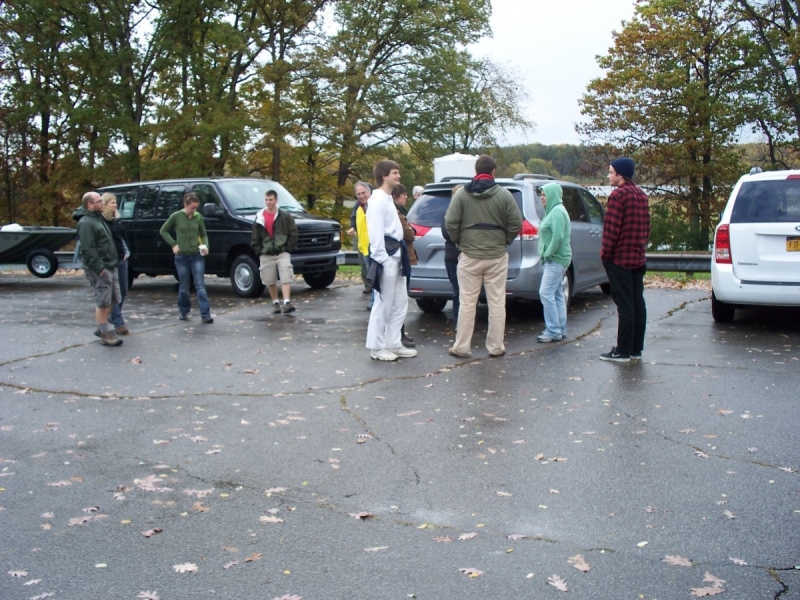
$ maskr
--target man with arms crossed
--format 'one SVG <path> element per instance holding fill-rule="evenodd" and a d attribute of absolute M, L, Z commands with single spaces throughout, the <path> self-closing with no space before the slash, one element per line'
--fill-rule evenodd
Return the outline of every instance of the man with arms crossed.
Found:
<path fill-rule="evenodd" d="M 108 325 L 108 319 L 113 306 L 119 303 L 121 298 L 117 269 L 118 256 L 112 235 L 102 216 L 104 205 L 100 193 L 88 192 L 82 197 L 82 205 L 86 212 L 78 224 L 77 231 L 81 247 L 80 253 L 85 275 L 94 291 L 96 307 L 95 316 L 102 344 L 109 346 L 120 346 L 123 342 Z"/>
<path fill-rule="evenodd" d="M 490 356 L 497 357 L 504 355 L 505 299 L 508 259 L 507 248 L 519 233 L 522 223 L 521 214 L 511 193 L 495 182 L 496 163 L 489 155 L 479 156 L 475 164 L 476 176 L 468 183 L 456 191 L 445 215 L 445 223 L 448 234 L 461 251 L 458 264 L 458 282 L 460 290 L 460 303 L 455 342 L 448 350 L 449 354 L 463 358 L 470 357 L 476 307 L 481 288 L 485 287 L 489 311 L 489 322 L 486 343 Z"/>
<path fill-rule="evenodd" d="M 391 194 L 393 188 L 400 183 L 399 165 L 393 161 L 381 160 L 374 166 L 373 175 L 378 188 L 374 190 L 368 201 L 367 226 L 370 243 L 371 274 L 377 273 L 378 280 L 373 278 L 373 289 L 377 293 L 370 316 L 366 341 L 372 360 L 393 361 L 400 357 L 413 357 L 417 355 L 417 350 L 403 347 L 401 340 L 401 329 L 406 315 L 408 303 L 406 281 L 410 268 L 407 251 L 403 241 L 403 230 Z"/>
<path fill-rule="evenodd" d="M 646 310 L 643 280 L 646 270 L 645 251 L 650 229 L 650 219 L 648 198 L 640 188 L 633 183 L 634 163 L 630 158 L 620 157 L 611 162 L 608 171 L 609 184 L 617 188 L 610 195 L 607 202 L 602 241 L 601 256 L 611 287 L 612 298 L 618 309 L 618 323 L 617 344 L 608 352 L 600 355 L 601 360 L 616 362 L 628 362 L 641 359 L 646 325 Z"/>

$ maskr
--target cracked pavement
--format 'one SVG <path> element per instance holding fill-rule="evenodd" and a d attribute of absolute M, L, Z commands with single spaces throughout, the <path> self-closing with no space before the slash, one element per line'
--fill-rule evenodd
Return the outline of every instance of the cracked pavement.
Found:
<path fill-rule="evenodd" d="M 485 349 L 486 309 L 479 307 L 471 360 L 448 356 L 453 330 L 449 305 L 442 315 L 424 315 L 411 301 L 406 326 L 418 343 L 419 357 L 391 363 L 371 362 L 364 346 L 367 300 L 356 283 L 338 280 L 329 290 L 313 291 L 298 282 L 293 286 L 294 315 L 272 315 L 267 296 L 256 301 L 234 297 L 226 280 L 207 278 L 215 324 L 201 325 L 196 307 L 188 324 L 177 320 L 175 283 L 165 278 L 138 278 L 123 309 L 132 333 L 120 348 L 103 348 L 93 335 L 90 289 L 81 276 L 59 276 L 46 280 L 0 272 L 4 309 L 0 324 L 0 598 L 112 599 L 157 596 L 162 599 L 264 599 L 297 596 L 306 599 L 504 599 L 560 597 L 546 580 L 554 574 L 565 580 L 572 598 L 661 600 L 692 597 L 707 572 L 724 581 L 719 598 L 800 600 L 800 318 L 798 309 L 742 310 L 733 325 L 714 324 L 705 292 L 647 289 L 648 329 L 643 363 L 607 364 L 596 358 L 614 344 L 616 313 L 610 298 L 597 291 L 577 296 L 569 315 L 570 339 L 557 344 L 536 344 L 542 318 L 529 306 L 510 307 L 506 331 L 507 356 L 489 359 Z M 591 569 L 581 573 L 567 561 L 581 554 Z M 665 556 L 687 557 L 692 567 L 669 565 Z M 180 573 L 173 567 L 192 563 L 198 572 Z M 458 569 L 477 569 L 484 573 L 472 578 Z"/>

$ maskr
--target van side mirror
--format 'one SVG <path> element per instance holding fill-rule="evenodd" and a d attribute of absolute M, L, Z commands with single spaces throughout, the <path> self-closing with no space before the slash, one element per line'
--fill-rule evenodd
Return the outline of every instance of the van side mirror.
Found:
<path fill-rule="evenodd" d="M 206 203 L 203 207 L 203 216 L 206 217 L 220 218 L 224 216 L 224 210 L 216 205 L 215 203 Z"/>

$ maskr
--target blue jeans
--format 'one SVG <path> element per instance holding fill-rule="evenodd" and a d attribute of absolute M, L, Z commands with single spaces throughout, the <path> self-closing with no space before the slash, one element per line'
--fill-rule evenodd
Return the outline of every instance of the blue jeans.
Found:
<path fill-rule="evenodd" d="M 540 285 L 539 294 L 542 305 L 546 328 L 543 335 L 556 339 L 567 334 L 567 313 L 566 300 L 562 284 L 566 267 L 552 261 L 543 263 L 544 270 Z"/>
<path fill-rule="evenodd" d="M 458 323 L 458 316 L 460 305 L 459 293 L 460 293 L 457 275 L 458 263 L 454 262 L 445 261 L 445 265 L 448 277 L 449 280 L 453 289 L 452 304 L 454 322 Z"/>
<path fill-rule="evenodd" d="M 125 323 L 121 309 L 128 291 L 128 261 L 119 260 L 117 265 L 120 293 L 120 300 L 118 304 L 113 305 L 108 321 L 116 327 L 120 327 L 126 324 Z"/>
<path fill-rule="evenodd" d="M 191 308 L 190 289 L 190 280 L 193 278 L 202 318 L 210 317 L 210 306 L 204 280 L 204 257 L 198 253 L 189 255 L 175 255 L 174 259 L 179 281 L 178 309 L 182 317 L 188 314 Z"/>

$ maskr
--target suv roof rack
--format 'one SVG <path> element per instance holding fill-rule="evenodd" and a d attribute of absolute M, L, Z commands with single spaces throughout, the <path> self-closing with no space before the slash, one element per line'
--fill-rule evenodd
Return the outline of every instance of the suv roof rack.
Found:
<path fill-rule="evenodd" d="M 469 181 L 473 178 L 472 177 L 464 176 L 446 176 L 441 179 L 438 183 L 443 183 L 453 181 Z"/>
<path fill-rule="evenodd" d="M 547 175 L 541 174 L 518 173 L 513 176 L 513 180 L 536 179 L 551 180 L 555 180 L 555 177 Z"/>

